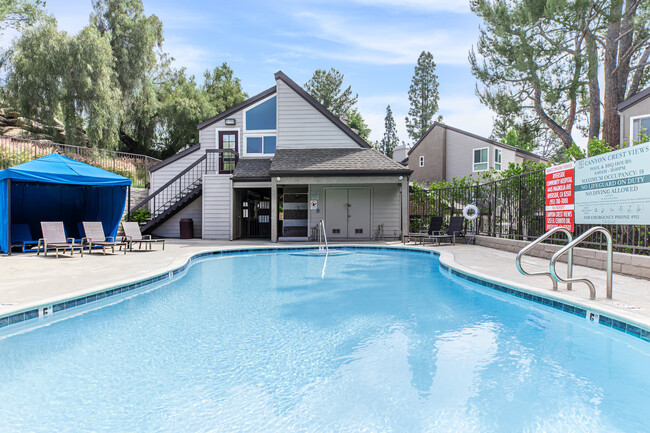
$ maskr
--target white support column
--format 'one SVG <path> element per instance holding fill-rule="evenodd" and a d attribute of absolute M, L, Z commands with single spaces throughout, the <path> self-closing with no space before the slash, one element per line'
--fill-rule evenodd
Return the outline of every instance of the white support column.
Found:
<path fill-rule="evenodd" d="M 409 198 L 409 186 L 408 177 L 406 177 L 402 180 L 401 189 L 401 199 L 402 221 L 402 238 L 409 233 L 409 219 L 410 215 Z"/>
<path fill-rule="evenodd" d="M 277 183 L 273 179 L 271 187 L 271 242 L 278 242 L 278 203 Z"/>

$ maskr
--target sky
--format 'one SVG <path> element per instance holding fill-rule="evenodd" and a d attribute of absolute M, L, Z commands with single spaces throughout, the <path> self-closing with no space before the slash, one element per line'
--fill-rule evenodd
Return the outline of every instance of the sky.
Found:
<path fill-rule="evenodd" d="M 419 54 L 425 49 L 433 54 L 439 83 L 439 111 L 446 124 L 488 137 L 491 133 L 494 114 L 479 101 L 475 94 L 476 81 L 469 70 L 468 52 L 478 39 L 480 20 L 469 9 L 468 0 L 282 0 L 196 1 L 144 0 L 145 14 L 156 14 L 163 22 L 164 41 L 163 50 L 175 58 L 175 67 L 184 67 L 201 82 L 204 71 L 226 62 L 241 80 L 243 89 L 251 96 L 274 85 L 274 73 L 281 70 L 300 85 L 304 85 L 316 69 L 334 68 L 344 74 L 344 86 L 350 85 L 359 98 L 357 106 L 371 129 L 370 140 L 379 140 L 383 137 L 386 106 L 390 104 L 395 118 L 400 139 L 411 145 L 404 120 L 409 108 L 408 91 Z M 46 11 L 57 19 L 59 28 L 73 34 L 87 25 L 92 7 L 91 0 L 46 0 Z"/>

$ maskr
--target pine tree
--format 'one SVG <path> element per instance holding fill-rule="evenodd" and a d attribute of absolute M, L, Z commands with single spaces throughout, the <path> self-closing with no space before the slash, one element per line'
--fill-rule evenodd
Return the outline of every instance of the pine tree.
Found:
<path fill-rule="evenodd" d="M 386 109 L 385 124 L 385 130 L 384 135 L 379 145 L 379 150 L 384 154 L 392 158 L 394 149 L 398 146 L 399 142 L 396 129 L 396 124 L 389 104 Z"/>
<path fill-rule="evenodd" d="M 427 51 L 423 51 L 419 56 L 410 88 L 408 93 L 410 104 L 410 108 L 406 120 L 406 126 L 409 135 L 414 142 L 420 139 L 431 125 L 434 114 L 438 111 L 438 100 L 439 100 L 437 75 L 435 73 L 436 64 L 433 59 L 433 55 Z"/>

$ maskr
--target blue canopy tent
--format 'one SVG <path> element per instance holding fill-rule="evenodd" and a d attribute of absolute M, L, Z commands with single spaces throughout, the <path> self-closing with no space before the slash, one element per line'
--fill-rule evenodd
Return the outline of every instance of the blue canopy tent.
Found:
<path fill-rule="evenodd" d="M 101 221 L 107 236 L 115 236 L 124 210 L 128 188 L 132 184 L 130 179 L 57 154 L 51 154 L 41 158 L 0 171 L 0 252 L 10 253 L 12 238 L 12 227 L 29 227 L 29 231 L 35 240 L 41 237 L 40 221 L 63 221 L 68 237 L 83 238 L 83 230 L 79 224 L 83 221 Z"/>

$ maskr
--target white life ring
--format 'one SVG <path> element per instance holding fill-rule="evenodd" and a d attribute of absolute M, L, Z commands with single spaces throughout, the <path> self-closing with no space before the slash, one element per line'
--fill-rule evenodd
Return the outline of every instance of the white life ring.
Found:
<path fill-rule="evenodd" d="M 476 206 L 471 204 L 467 204 L 463 209 L 462 213 L 465 219 L 469 221 L 472 221 L 479 217 L 479 208 Z M 470 213 L 471 210 L 471 215 Z"/>

